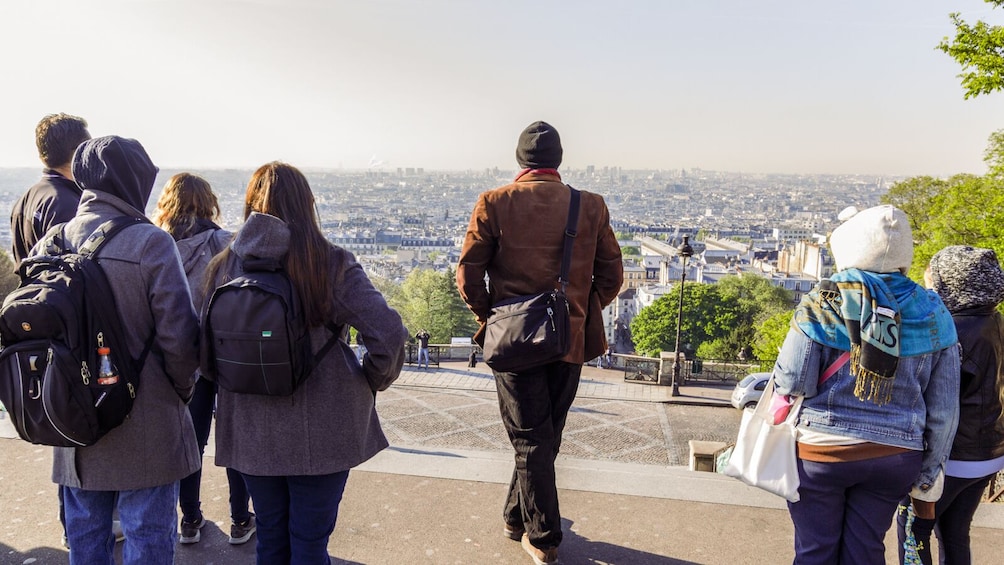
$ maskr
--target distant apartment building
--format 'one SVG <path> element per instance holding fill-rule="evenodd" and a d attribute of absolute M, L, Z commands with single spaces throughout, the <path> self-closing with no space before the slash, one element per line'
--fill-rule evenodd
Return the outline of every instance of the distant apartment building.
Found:
<path fill-rule="evenodd" d="M 623 269 L 623 282 L 620 290 L 633 289 L 648 283 L 646 274 L 647 272 L 644 266 L 630 260 L 624 262 Z"/>
<path fill-rule="evenodd" d="M 809 241 L 798 241 L 791 245 L 787 245 L 778 251 L 777 262 L 777 270 L 783 273 L 794 273 L 811 277 L 818 281 L 833 274 L 835 267 L 834 263 L 825 245 Z"/>
<path fill-rule="evenodd" d="M 772 237 L 779 242 L 792 242 L 813 239 L 814 230 L 808 227 L 794 226 L 788 227 L 780 227 L 772 229 Z"/>

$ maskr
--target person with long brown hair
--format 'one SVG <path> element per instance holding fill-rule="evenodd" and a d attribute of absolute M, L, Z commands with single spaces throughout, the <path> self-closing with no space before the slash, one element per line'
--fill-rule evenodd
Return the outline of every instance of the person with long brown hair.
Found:
<path fill-rule="evenodd" d="M 242 394 L 220 389 L 218 398 L 215 464 L 238 469 L 244 476 L 254 502 L 258 529 L 257 563 L 280 564 L 329 563 L 327 544 L 334 527 L 349 470 L 388 446 L 375 411 L 375 393 L 387 389 L 402 371 L 407 333 L 397 312 L 390 308 L 351 253 L 328 242 L 321 232 L 313 194 L 304 175 L 291 165 L 274 161 L 257 169 L 248 184 L 245 200 L 245 221 L 230 246 L 210 263 L 207 279 L 214 287 L 242 273 L 242 261 L 251 258 L 278 260 L 287 272 L 308 319 L 314 352 L 331 337 L 327 326 L 354 326 L 366 348 L 361 365 L 345 340 L 328 352 L 291 397 Z"/>
<path fill-rule="evenodd" d="M 205 271 L 212 257 L 225 249 L 233 235 L 216 224 L 220 215 L 219 202 L 209 182 L 199 176 L 184 172 L 172 176 L 165 185 L 152 215 L 153 223 L 171 234 L 177 245 L 189 284 L 195 309 L 200 312 L 205 302 Z M 200 503 L 201 468 L 180 481 L 179 501 L 182 513 L 179 543 L 190 544 L 200 542 L 200 530 L 206 523 Z M 229 485 L 231 519 L 230 544 L 246 543 L 255 532 L 254 516 L 249 511 L 249 495 L 243 477 L 235 470 L 227 468 L 226 472 Z M 200 377 L 196 382 L 194 394 L 188 406 L 196 432 L 200 455 L 204 454 L 210 433 L 217 392 L 216 383 Z"/>

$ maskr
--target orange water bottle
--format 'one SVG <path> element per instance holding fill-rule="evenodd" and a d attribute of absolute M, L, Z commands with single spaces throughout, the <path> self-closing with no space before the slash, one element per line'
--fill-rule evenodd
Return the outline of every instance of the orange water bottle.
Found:
<path fill-rule="evenodd" d="M 99 360 L 97 382 L 100 385 L 112 385 L 117 383 L 119 379 L 119 375 L 117 369 L 111 360 L 110 355 L 110 348 L 106 347 L 100 347 L 97 349 L 99 356 Z"/>

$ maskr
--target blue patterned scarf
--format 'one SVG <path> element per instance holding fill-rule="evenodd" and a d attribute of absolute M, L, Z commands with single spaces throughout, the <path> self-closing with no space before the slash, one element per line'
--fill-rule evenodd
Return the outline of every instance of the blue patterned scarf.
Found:
<path fill-rule="evenodd" d="M 812 340 L 832 348 L 851 352 L 851 372 L 855 377 L 855 397 L 882 405 L 890 401 L 899 358 L 929 353 L 943 349 L 957 342 L 957 334 L 950 314 L 936 294 L 923 288 L 900 273 L 875 273 L 854 269 L 846 269 L 823 281 L 801 301 L 791 322 Z"/>

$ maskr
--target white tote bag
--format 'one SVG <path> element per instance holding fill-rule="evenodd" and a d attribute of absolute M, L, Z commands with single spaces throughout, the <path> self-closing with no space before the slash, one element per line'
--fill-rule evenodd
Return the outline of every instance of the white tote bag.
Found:
<path fill-rule="evenodd" d="M 799 483 L 796 454 L 796 433 L 794 424 L 801 407 L 802 397 L 797 397 L 785 420 L 775 425 L 769 409 L 775 395 L 772 375 L 767 384 L 762 397 L 755 408 L 744 410 L 736 443 L 723 474 L 737 478 L 743 482 L 780 496 L 792 502 L 799 502 L 798 488 Z"/>

